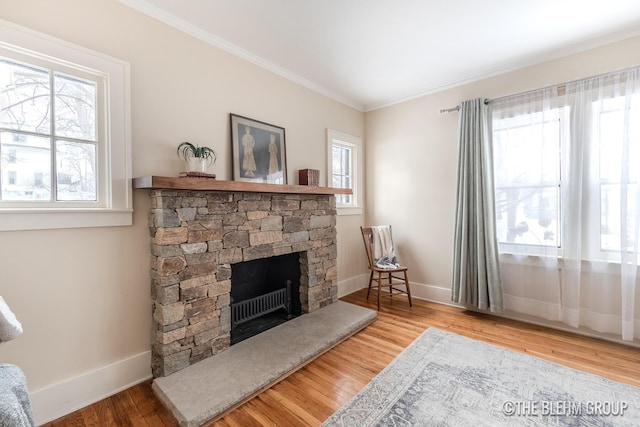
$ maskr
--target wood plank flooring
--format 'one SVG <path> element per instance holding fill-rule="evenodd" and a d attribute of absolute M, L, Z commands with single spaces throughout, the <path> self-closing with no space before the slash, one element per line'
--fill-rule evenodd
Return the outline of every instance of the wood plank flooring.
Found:
<path fill-rule="evenodd" d="M 538 357 L 625 383 L 640 387 L 640 349 L 612 343 L 506 319 L 414 299 L 414 306 L 409 309 L 406 297 L 395 297 L 384 301 L 376 321 L 357 334 L 217 421 L 210 422 L 207 426 L 228 427 L 273 426 L 282 427 L 317 426 L 350 399 L 419 335 L 428 327 L 434 327 Z M 46 427 L 71 426 L 178 426 L 177 422 L 155 397 L 149 380 L 46 425 Z M 344 298 L 344 301 L 375 309 L 375 298 L 365 301 L 366 291 L 359 291 Z"/>

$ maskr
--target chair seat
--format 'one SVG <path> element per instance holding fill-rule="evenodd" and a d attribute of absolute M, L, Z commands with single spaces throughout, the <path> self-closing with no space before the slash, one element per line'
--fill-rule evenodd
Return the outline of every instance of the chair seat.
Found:
<path fill-rule="evenodd" d="M 369 270 L 370 269 L 374 271 L 385 273 L 383 272 L 389 272 L 393 273 L 396 272 L 407 271 L 408 267 L 400 265 L 401 266 L 399 266 L 395 268 L 382 268 L 375 266 L 369 266 Z"/>

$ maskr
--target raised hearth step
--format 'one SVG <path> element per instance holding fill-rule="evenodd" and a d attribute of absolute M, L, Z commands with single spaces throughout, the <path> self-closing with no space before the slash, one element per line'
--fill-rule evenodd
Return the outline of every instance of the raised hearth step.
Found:
<path fill-rule="evenodd" d="M 365 327 L 376 319 L 375 311 L 341 301 L 337 301 L 312 313 L 303 315 L 232 346 L 222 352 L 166 377 L 156 378 L 153 383 L 153 390 L 172 413 L 183 427 L 199 426 L 243 402 L 265 388 L 275 383 L 324 352 Z"/>

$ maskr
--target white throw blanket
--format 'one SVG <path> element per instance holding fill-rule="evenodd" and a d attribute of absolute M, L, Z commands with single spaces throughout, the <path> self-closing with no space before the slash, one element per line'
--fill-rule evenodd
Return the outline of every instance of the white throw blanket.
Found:
<path fill-rule="evenodd" d="M 388 269 L 394 269 L 399 267 L 399 263 L 397 261 L 391 233 L 391 228 L 388 224 L 381 226 L 372 226 L 373 253 L 374 257 L 374 263 L 376 267 Z"/>
<path fill-rule="evenodd" d="M 10 309 L 3 298 L 0 295 L 0 342 L 3 342 L 11 340 L 19 336 L 23 331 L 21 323 L 17 320 L 14 314 Z"/>

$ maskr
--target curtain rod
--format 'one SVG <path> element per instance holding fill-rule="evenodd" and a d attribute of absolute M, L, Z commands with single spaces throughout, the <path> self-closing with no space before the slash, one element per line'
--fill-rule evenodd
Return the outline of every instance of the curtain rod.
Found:
<path fill-rule="evenodd" d="M 457 112 L 460 110 L 461 106 L 459 105 L 456 106 L 451 108 L 444 109 L 440 109 L 440 114 L 446 113 Z M 490 103 L 490 101 L 489 99 L 485 99 L 484 104 L 486 105 Z"/>
<path fill-rule="evenodd" d="M 599 74 L 594 76 L 578 79 L 544 87 L 504 96 L 494 99 L 497 100 L 501 100 L 536 92 L 549 89 L 556 88 L 559 90 L 565 90 L 567 86 L 580 82 L 588 80 L 601 78 L 610 76 L 618 73 L 622 73 L 635 70 L 640 71 L 640 65 L 635 65 L 633 66 Z M 440 109 L 440 114 L 460 111 L 460 104 L 452 108 L 444 109 Z M 490 103 L 491 99 L 485 99 L 485 105 Z"/>
<path fill-rule="evenodd" d="M 460 110 L 460 106 L 459 105 L 454 107 L 446 109 L 440 109 L 440 114 L 454 112 L 454 111 L 456 112 Z"/>

